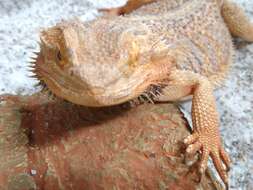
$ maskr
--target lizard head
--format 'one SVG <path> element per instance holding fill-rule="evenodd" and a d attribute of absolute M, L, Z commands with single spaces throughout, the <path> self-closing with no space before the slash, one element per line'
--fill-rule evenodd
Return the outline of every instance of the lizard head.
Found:
<path fill-rule="evenodd" d="M 109 48 L 111 42 L 105 42 L 98 37 L 94 37 L 96 33 L 96 28 L 92 29 L 85 29 L 83 24 L 78 23 L 60 24 L 45 30 L 41 34 L 40 51 L 34 65 L 34 71 L 41 84 L 43 84 L 55 95 L 74 103 L 86 106 L 98 107 L 103 106 L 108 106 L 122 103 L 140 96 L 152 83 L 154 74 L 153 73 L 154 69 L 150 69 L 150 64 L 141 64 L 144 60 L 140 61 L 139 55 L 140 51 L 137 42 L 127 40 L 129 36 L 119 40 L 119 44 L 115 45 L 115 50 Z M 104 46 L 109 44 L 108 48 Z"/>

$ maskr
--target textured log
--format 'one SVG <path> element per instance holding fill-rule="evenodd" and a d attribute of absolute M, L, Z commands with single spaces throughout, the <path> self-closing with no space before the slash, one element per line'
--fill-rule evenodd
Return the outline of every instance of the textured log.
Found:
<path fill-rule="evenodd" d="M 5 96 L 0 98 L 0 189 L 16 190 L 35 189 L 55 190 L 60 189 L 70 190 L 117 189 L 185 189 L 216 189 L 221 189 L 220 184 L 207 172 L 198 186 L 198 177 L 195 166 L 189 166 L 185 164 L 183 138 L 189 134 L 186 122 L 177 108 L 171 104 L 141 105 L 135 108 L 130 108 L 127 104 L 108 108 L 88 108 L 77 106 L 58 100 L 50 100 L 45 96 L 39 94 L 29 97 Z"/>

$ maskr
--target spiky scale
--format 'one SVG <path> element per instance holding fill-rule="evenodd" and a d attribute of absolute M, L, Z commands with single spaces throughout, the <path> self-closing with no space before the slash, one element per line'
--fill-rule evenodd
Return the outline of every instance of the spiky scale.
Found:
<path fill-rule="evenodd" d="M 150 96 L 146 93 L 143 93 L 142 96 L 146 98 L 150 104 L 151 103 L 154 104 L 154 102 Z"/>
<path fill-rule="evenodd" d="M 38 79 L 39 78 L 38 75 L 34 74 L 29 76 L 31 78 Z"/>

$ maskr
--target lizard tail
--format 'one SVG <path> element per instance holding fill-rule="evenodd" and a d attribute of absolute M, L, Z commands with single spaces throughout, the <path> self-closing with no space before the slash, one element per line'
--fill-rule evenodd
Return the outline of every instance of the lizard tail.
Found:
<path fill-rule="evenodd" d="M 222 15 L 232 35 L 236 37 L 239 37 L 249 42 L 253 42 L 253 23 L 251 23 L 249 19 L 245 14 L 245 13 L 242 8 L 237 5 L 237 4 L 232 2 L 228 0 L 224 0 L 223 4 L 221 9 Z"/>

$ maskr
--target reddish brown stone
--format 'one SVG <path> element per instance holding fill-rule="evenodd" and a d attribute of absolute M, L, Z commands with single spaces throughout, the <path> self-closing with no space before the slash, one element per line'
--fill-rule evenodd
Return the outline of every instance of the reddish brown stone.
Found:
<path fill-rule="evenodd" d="M 184 153 L 183 138 L 189 134 L 186 122 L 177 108 L 171 104 L 147 105 L 141 105 L 132 109 L 125 105 L 105 108 L 86 108 L 58 100 L 53 101 L 42 95 L 36 95 L 29 97 L 5 96 L 0 99 L 0 183 L 0 189 L 16 190 L 31 189 L 57 190 L 62 189 L 68 190 L 119 189 L 167 189 L 180 190 L 209 189 L 222 189 L 208 171 L 198 186 L 197 182 L 198 176 L 196 172 L 196 167 L 190 167 L 185 164 Z"/>

